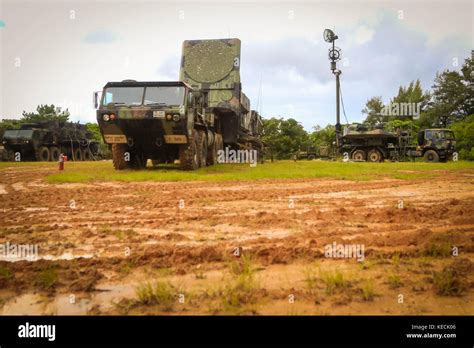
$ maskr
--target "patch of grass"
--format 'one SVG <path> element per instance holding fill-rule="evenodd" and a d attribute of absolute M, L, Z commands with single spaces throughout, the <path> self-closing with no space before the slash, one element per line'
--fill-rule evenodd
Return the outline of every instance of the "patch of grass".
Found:
<path fill-rule="evenodd" d="M 373 280 L 367 280 L 362 287 L 362 296 L 365 301 L 372 301 L 375 295 Z"/>
<path fill-rule="evenodd" d="M 113 234 L 120 240 L 122 240 L 126 238 L 129 238 L 137 234 L 133 229 L 128 229 L 126 230 L 115 230 Z"/>
<path fill-rule="evenodd" d="M 388 281 L 389 287 L 393 289 L 401 287 L 403 284 L 399 275 L 397 274 L 390 274 L 388 277 Z"/>
<path fill-rule="evenodd" d="M 437 293 L 443 296 L 460 296 L 467 290 L 468 286 L 468 280 L 466 276 L 461 272 L 454 267 L 449 266 L 438 272 L 434 272 L 433 277 L 433 283 Z"/>
<path fill-rule="evenodd" d="M 172 310 L 175 301 L 174 296 L 174 288 L 169 282 L 157 281 L 154 286 L 148 282 L 144 284 L 139 285 L 136 289 L 136 294 L 138 298 L 138 303 L 145 305 L 158 305 L 162 306 L 164 311 L 168 311 Z"/>
<path fill-rule="evenodd" d="M 35 284 L 40 288 L 44 290 L 50 290 L 54 288 L 57 284 L 58 280 L 58 274 L 56 268 L 51 267 L 47 267 L 47 268 L 42 269 L 38 274 L 36 278 Z"/>
<path fill-rule="evenodd" d="M 399 254 L 398 252 L 393 254 L 391 259 L 393 264 L 393 265 L 398 266 L 400 263 L 400 252 Z"/>
<path fill-rule="evenodd" d="M 317 275 L 314 267 L 307 267 L 304 272 L 305 276 L 304 280 L 309 290 L 313 290 L 316 289 L 319 281 L 319 279 L 318 275 Z"/>
<path fill-rule="evenodd" d="M 4 266 L 0 266 L 0 280 L 9 280 L 13 278 L 13 274 L 11 270 L 8 268 Z"/>
<path fill-rule="evenodd" d="M 164 277 L 169 276 L 175 274 L 175 272 L 174 268 L 168 267 L 165 267 L 161 268 L 157 268 L 153 270 L 161 277 Z"/>
<path fill-rule="evenodd" d="M 255 270 L 253 267 L 252 262 L 251 256 L 246 254 L 242 254 L 240 258 L 236 259 L 231 259 L 229 262 L 229 266 L 231 273 L 235 274 L 236 275 L 243 275 L 241 274 L 252 276 Z"/>
<path fill-rule="evenodd" d="M 451 249 L 452 247 L 450 242 L 448 241 L 441 241 L 439 242 L 432 242 L 427 245 L 424 249 L 422 253 L 424 256 L 437 257 L 447 257 L 451 256 Z"/>
<path fill-rule="evenodd" d="M 242 254 L 238 262 L 231 262 L 229 265 L 230 270 L 234 278 L 226 288 L 222 291 L 222 301 L 224 308 L 224 310 L 233 312 L 237 311 L 238 312 L 246 311 L 246 306 L 254 304 L 258 301 L 258 293 L 260 288 L 255 275 L 255 268 L 252 263 L 251 257 L 244 254 Z"/>
<path fill-rule="evenodd" d="M 338 270 L 334 270 L 336 271 L 320 271 L 320 277 L 326 287 L 326 293 L 330 295 L 334 293 L 336 290 L 340 290 L 345 288 L 348 286 L 348 282 L 344 277 L 343 273 Z"/>
<path fill-rule="evenodd" d="M 406 162 L 400 163 L 347 163 L 336 161 L 300 161 L 296 162 L 287 160 L 268 162 L 251 167 L 247 164 L 222 164 L 206 167 L 191 172 L 181 171 L 177 165 L 171 165 L 156 168 L 148 167 L 144 170 L 132 170 L 114 171 L 111 161 L 85 162 L 67 162 L 65 171 L 49 175 L 46 180 L 50 183 L 69 183 L 74 182 L 79 183 L 99 181 L 122 181 L 126 182 L 133 181 L 225 181 L 271 179 L 316 178 L 331 178 L 345 180 L 354 180 L 359 181 L 379 179 L 386 177 L 407 180 L 443 175 L 447 172 L 461 170 L 474 170 L 474 162 L 463 161 L 443 163 Z M 11 162 L 3 167 L 14 167 L 19 165 Z M 31 162 L 30 165 L 38 165 Z"/>
<path fill-rule="evenodd" d="M 359 263 L 362 270 L 364 270 L 371 269 L 373 266 L 374 264 L 375 263 L 369 260 L 364 260 L 364 261 Z"/>

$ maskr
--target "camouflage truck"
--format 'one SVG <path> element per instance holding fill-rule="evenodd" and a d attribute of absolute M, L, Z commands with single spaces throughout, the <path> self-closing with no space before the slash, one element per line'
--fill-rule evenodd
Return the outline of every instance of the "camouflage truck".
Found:
<path fill-rule="evenodd" d="M 453 132 L 448 129 L 426 129 L 419 132 L 417 138 L 418 142 L 416 146 L 411 144 L 411 135 L 406 131 L 389 132 L 380 127 L 371 129 L 359 124 L 354 124 L 346 127 L 341 138 L 340 152 L 348 155 L 348 157 L 355 161 L 359 161 L 380 162 L 386 159 L 397 161 L 403 160 L 409 158 L 423 157 L 425 161 L 430 162 L 446 161 L 452 156 L 455 150 L 455 141 Z"/>
<path fill-rule="evenodd" d="M 67 155 L 71 159 L 80 161 L 85 160 L 96 160 L 101 158 L 99 143 L 93 139 L 93 135 L 87 131 L 85 126 L 77 123 L 53 121 L 43 121 L 45 122 L 30 123 L 22 124 L 19 129 L 6 129 L 1 140 L 6 152 L 6 158 L 9 160 L 15 160 L 58 161 L 60 153 Z"/>
<path fill-rule="evenodd" d="M 319 158 L 323 159 L 327 159 L 334 158 L 335 156 L 334 152 L 330 146 L 309 146 L 307 147 L 299 150 L 293 157 L 295 160 L 299 160 L 304 159 L 311 160 Z"/>
<path fill-rule="evenodd" d="M 119 82 L 110 82 L 105 85 L 99 106 L 97 91 L 94 95 L 97 109 L 97 120 L 105 142 L 111 146 L 114 167 L 118 170 L 129 168 L 145 168 L 148 158 L 155 164 L 162 162 L 169 163 L 179 160 L 182 168 L 186 170 L 194 170 L 204 166 L 217 163 L 217 153 L 225 147 L 256 149 L 260 151 L 263 146 L 259 138 L 261 131 L 261 119 L 257 112 L 250 109 L 250 101 L 241 90 L 240 73 L 240 39 L 222 39 L 220 40 L 200 40 L 184 41 L 183 47 L 179 82 L 140 82 L 132 80 L 126 80 Z"/>

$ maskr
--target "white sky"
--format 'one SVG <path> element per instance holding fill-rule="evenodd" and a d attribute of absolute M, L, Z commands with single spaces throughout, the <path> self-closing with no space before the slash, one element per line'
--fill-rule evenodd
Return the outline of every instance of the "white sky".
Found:
<path fill-rule="evenodd" d="M 380 94 L 386 101 L 396 93 L 400 84 L 404 85 L 419 77 L 424 88 L 430 88 L 436 71 L 458 68 L 474 47 L 474 0 L 436 1 L 315 1 L 289 2 L 261 1 L 206 2 L 200 1 L 40 1 L 0 0 L 0 48 L 0 118 L 19 118 L 23 110 L 33 111 L 38 104 L 54 104 L 70 110 L 73 120 L 95 122 L 95 112 L 92 107 L 92 92 L 101 89 L 106 82 L 130 78 L 138 80 L 172 80 L 178 78 L 182 40 L 192 39 L 238 37 L 242 40 L 241 74 L 244 90 L 256 108 L 259 88 L 263 94 L 258 106 L 264 117 L 278 116 L 295 118 L 308 129 L 317 124 L 335 123 L 335 84 L 327 58 L 328 44 L 321 39 L 325 27 L 334 28 L 340 38 L 336 44 L 341 47 L 344 60 L 338 63 L 343 72 L 342 87 L 348 121 L 362 120 L 361 110 L 367 99 Z"/>

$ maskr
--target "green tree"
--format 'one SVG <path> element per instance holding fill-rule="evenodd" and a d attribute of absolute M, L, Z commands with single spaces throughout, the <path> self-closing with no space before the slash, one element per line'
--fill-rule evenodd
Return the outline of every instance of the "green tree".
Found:
<path fill-rule="evenodd" d="M 397 95 L 390 102 L 389 107 L 396 110 L 398 109 L 398 115 L 390 115 L 386 121 L 399 119 L 397 120 L 417 119 L 427 109 L 431 96 L 429 91 L 423 91 L 420 80 L 410 82 L 409 86 L 400 86 Z"/>
<path fill-rule="evenodd" d="M 321 128 L 320 126 L 315 126 L 313 131 L 309 136 L 312 144 L 318 147 L 323 146 L 332 146 L 332 145 L 336 138 L 335 126 L 333 125 L 328 124 L 325 128 Z"/>
<path fill-rule="evenodd" d="M 292 154 L 299 150 L 299 149 L 310 145 L 310 140 L 308 134 L 301 125 L 295 120 L 291 118 L 286 120 L 282 118 L 263 119 L 263 130 L 262 139 L 267 145 L 269 149 L 271 157 L 279 159 L 290 158 Z"/>
<path fill-rule="evenodd" d="M 473 74 L 474 64 L 472 58 L 467 58 L 464 63 L 460 71 L 454 71 L 446 70 L 441 73 L 437 73 L 434 83 L 432 87 L 433 91 L 433 95 L 427 120 L 424 122 L 445 127 L 454 122 L 463 120 L 468 116 L 474 114 L 474 94 L 472 89 L 474 84 L 474 72 Z"/>
<path fill-rule="evenodd" d="M 93 139 L 99 142 L 102 142 L 103 139 L 102 138 L 98 124 L 94 123 L 86 123 L 85 126 L 87 130 L 87 131 L 91 133 L 93 137 Z"/>
<path fill-rule="evenodd" d="M 473 114 L 465 118 L 465 120 L 453 123 L 450 127 L 455 133 L 456 141 L 456 149 L 459 154 L 459 159 L 474 160 L 474 114 Z"/>
<path fill-rule="evenodd" d="M 30 122 L 53 121 L 57 121 L 64 122 L 69 120 L 70 113 L 67 109 L 63 111 L 60 107 L 55 107 L 53 104 L 49 105 L 38 105 L 36 112 L 29 112 L 23 111 L 21 121 L 26 122 Z"/>
<path fill-rule="evenodd" d="M 367 115 L 365 120 L 366 121 L 362 122 L 368 126 L 375 126 L 383 123 L 385 117 L 381 114 L 384 107 L 383 101 L 381 96 L 376 96 L 368 100 L 365 107 L 362 111 L 362 113 Z"/>

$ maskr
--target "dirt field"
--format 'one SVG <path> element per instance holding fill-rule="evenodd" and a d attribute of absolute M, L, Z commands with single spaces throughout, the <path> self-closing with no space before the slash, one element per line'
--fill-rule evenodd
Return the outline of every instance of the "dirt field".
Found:
<path fill-rule="evenodd" d="M 2 314 L 280 314 L 284 315 L 381 314 L 474 314 L 474 282 L 472 262 L 474 258 L 474 169 L 450 171 L 439 176 L 412 180 L 382 179 L 362 182 L 330 179 L 280 179 L 234 182 L 107 182 L 48 184 L 45 177 L 57 171 L 54 166 L 8 166 L 0 170 L 0 243 L 39 245 L 39 260 L 0 261 L 0 310 Z M 362 257 L 327 257 L 325 245 L 353 245 L 364 248 Z"/>

